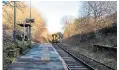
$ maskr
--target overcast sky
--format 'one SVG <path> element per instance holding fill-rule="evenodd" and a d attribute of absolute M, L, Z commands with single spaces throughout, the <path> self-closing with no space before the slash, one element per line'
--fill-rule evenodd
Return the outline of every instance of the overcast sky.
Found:
<path fill-rule="evenodd" d="M 72 16 L 76 18 L 76 16 L 77 18 L 79 14 L 77 13 L 80 11 L 78 11 L 80 8 L 80 4 L 82 4 L 78 1 L 31 1 L 32 6 L 31 4 L 31 6 L 36 8 L 39 12 L 42 17 L 46 20 L 47 27 L 50 33 L 61 32 L 63 32 L 62 29 L 61 19 L 65 16 Z M 29 3 L 28 1 L 27 5 Z"/>

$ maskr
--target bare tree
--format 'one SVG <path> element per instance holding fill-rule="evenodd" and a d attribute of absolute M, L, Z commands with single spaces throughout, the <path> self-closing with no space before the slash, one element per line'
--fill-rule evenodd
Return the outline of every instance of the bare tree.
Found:
<path fill-rule="evenodd" d="M 117 2 L 115 1 L 85 1 L 83 2 L 82 3 L 82 9 L 80 11 L 81 14 L 85 14 L 81 16 L 83 16 L 84 17 L 80 17 L 83 19 L 79 22 L 82 23 L 86 23 L 84 22 L 89 23 L 93 23 L 93 29 L 95 32 L 96 38 L 100 38 L 98 34 L 99 34 L 97 30 L 97 29 L 101 28 L 97 25 L 101 23 L 101 24 L 105 23 L 106 19 L 105 21 L 105 17 L 110 18 L 106 16 L 110 16 L 110 14 L 112 18 L 111 21 L 115 22 L 115 21 L 117 18 L 116 19 L 117 15 L 116 17 L 117 13 L 116 15 L 117 9 Z"/>
<path fill-rule="evenodd" d="M 86 15 L 94 17 L 95 21 L 97 18 L 103 17 L 107 15 L 109 15 L 115 12 L 116 10 L 117 12 L 117 2 L 115 1 L 88 1 L 83 4 L 84 6 L 84 10 L 82 11 L 84 11 Z"/>
<path fill-rule="evenodd" d="M 74 22 L 72 22 L 73 20 L 73 16 L 64 16 L 61 20 L 61 24 L 63 24 L 63 30 L 64 28 L 66 32 L 67 30 L 68 36 L 71 36 L 72 34 L 71 30 L 72 32 L 71 28 L 71 24 Z"/>
<path fill-rule="evenodd" d="M 9 13 L 10 11 L 11 10 L 13 10 L 14 7 L 13 2 L 9 2 L 6 6 L 7 7 L 6 9 L 3 5 L 3 17 L 8 21 L 5 23 L 11 23 L 9 24 L 13 23 L 13 13 Z M 22 2 L 16 2 L 16 9 L 20 10 L 23 14 L 24 12 L 24 10 L 27 6 Z M 9 10 L 7 9 L 11 9 L 10 10 Z"/>
<path fill-rule="evenodd" d="M 106 17 L 108 15 L 115 13 L 117 10 L 117 2 L 115 1 L 86 1 L 88 2 L 84 2 L 83 6 L 84 4 L 83 8 L 84 6 L 83 10 L 85 13 L 87 18 L 89 15 L 89 17 L 93 17 L 94 21 L 93 23 L 95 24 L 98 23 L 98 20 L 103 21 L 104 17 Z M 96 25 L 94 29 L 97 30 Z"/>

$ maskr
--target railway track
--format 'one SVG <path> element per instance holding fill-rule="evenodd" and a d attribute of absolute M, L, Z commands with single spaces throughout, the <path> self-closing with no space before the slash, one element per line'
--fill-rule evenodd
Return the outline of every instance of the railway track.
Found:
<path fill-rule="evenodd" d="M 72 55 L 58 45 L 57 44 L 53 44 L 53 46 L 54 46 L 56 50 L 63 59 L 65 62 L 69 70 L 95 70 L 93 68 L 89 66 L 82 62 Z"/>
<path fill-rule="evenodd" d="M 93 70 L 118 70 L 110 67 L 109 66 L 105 65 L 97 61 L 94 60 L 82 54 L 78 54 L 73 52 L 73 51 L 70 50 L 70 51 L 67 48 L 65 48 L 67 46 L 64 45 L 59 43 L 57 45 L 68 53 L 75 57 L 74 58 L 78 59 L 80 61 L 87 65 L 87 66 L 91 67 Z M 74 54 L 76 54 L 75 56 Z M 78 55 L 78 56 L 77 56 Z"/>

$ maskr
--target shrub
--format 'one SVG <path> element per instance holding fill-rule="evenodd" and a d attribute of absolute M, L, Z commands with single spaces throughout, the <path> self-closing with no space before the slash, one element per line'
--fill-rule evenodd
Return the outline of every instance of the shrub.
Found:
<path fill-rule="evenodd" d="M 15 59 L 17 55 L 14 56 L 14 50 L 18 49 L 19 48 L 20 49 L 20 54 L 22 54 L 26 50 L 31 47 L 29 47 L 29 43 L 28 42 L 25 42 L 24 43 L 22 41 L 16 40 L 16 42 L 13 42 L 13 41 L 8 41 L 7 43 L 6 41 L 3 42 L 3 62 L 4 64 L 3 65 L 4 70 L 7 70 L 8 65 L 10 65 L 12 62 L 15 61 Z M 12 50 L 13 50 L 13 51 Z M 12 51 L 12 52 L 11 51 Z M 16 52 L 16 51 L 15 51 Z M 19 54 L 19 53 L 18 53 Z"/>
<path fill-rule="evenodd" d="M 20 54 L 21 54 L 26 50 L 29 48 L 30 48 L 30 47 L 29 43 L 24 41 L 25 42 L 17 40 L 16 43 L 17 47 L 20 48 Z"/>
<path fill-rule="evenodd" d="M 95 33 L 93 32 L 91 32 L 86 35 L 88 35 L 88 39 L 92 39 L 96 37 Z"/>

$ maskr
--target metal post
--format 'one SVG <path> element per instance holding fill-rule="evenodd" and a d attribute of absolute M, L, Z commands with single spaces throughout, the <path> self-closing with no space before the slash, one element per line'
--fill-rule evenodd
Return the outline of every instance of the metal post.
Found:
<path fill-rule="evenodd" d="M 26 32 L 25 25 L 26 22 L 24 20 L 24 34 L 23 39 L 24 37 L 23 42 L 24 44 L 25 41 L 25 37 L 26 33 L 25 30 Z"/>
<path fill-rule="evenodd" d="M 30 38 L 29 36 L 30 40 L 30 48 L 31 46 L 31 26 L 29 28 L 29 32 L 30 32 L 29 34 Z M 31 0 L 30 2 L 30 20 L 31 18 Z M 30 24 L 31 25 L 31 21 Z"/>
<path fill-rule="evenodd" d="M 30 19 L 31 17 L 31 0 L 30 2 Z"/>
<path fill-rule="evenodd" d="M 30 34 L 29 30 L 30 26 L 28 26 L 27 29 L 28 40 L 30 39 L 29 32 Z"/>
<path fill-rule="evenodd" d="M 14 0 L 14 27 L 13 36 L 15 42 L 16 40 L 16 2 Z"/>

